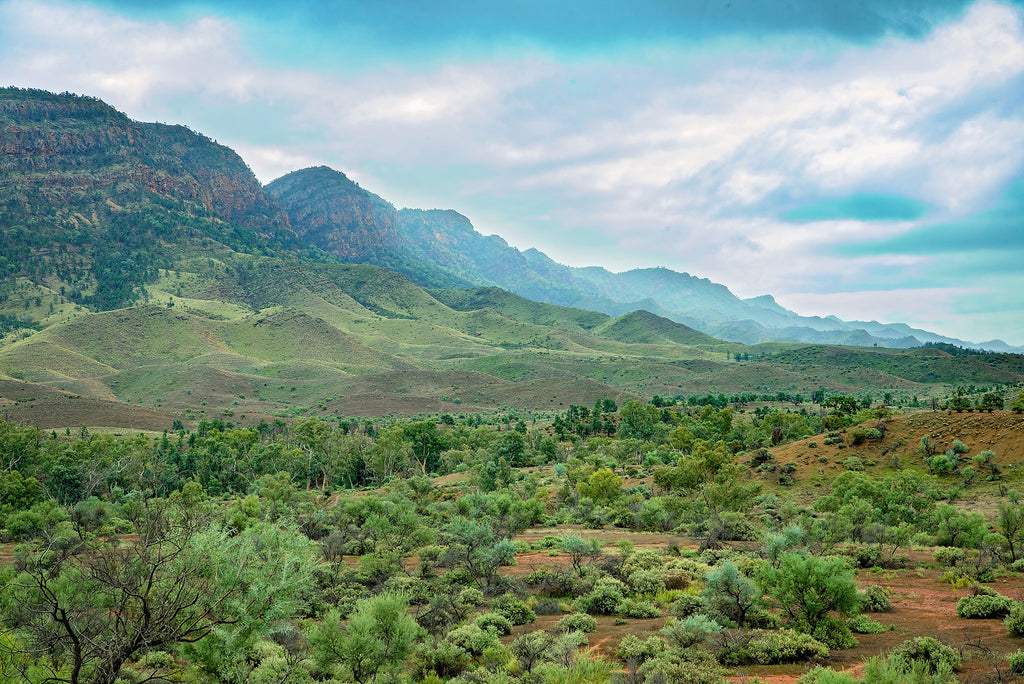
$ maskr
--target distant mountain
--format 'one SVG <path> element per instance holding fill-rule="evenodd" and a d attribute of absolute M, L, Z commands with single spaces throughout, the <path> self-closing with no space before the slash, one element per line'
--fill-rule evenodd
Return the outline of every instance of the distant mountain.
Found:
<path fill-rule="evenodd" d="M 979 345 L 896 324 L 800 316 L 779 305 L 770 295 L 742 300 L 721 284 L 666 268 L 638 269 L 616 274 L 600 267 L 570 268 L 533 249 L 519 251 L 497 236 L 482 236 L 465 216 L 450 210 L 399 209 L 333 169 L 318 167 L 292 172 L 263 187 L 237 153 L 185 127 L 135 122 L 96 98 L 6 87 L 0 91 L 0 308 L 21 281 L 59 293 L 59 299 L 98 311 L 129 305 L 148 297 L 146 286 L 188 254 L 237 252 L 286 258 L 375 264 L 403 274 L 417 285 L 434 288 L 500 287 L 532 300 L 599 312 L 615 317 L 641 310 L 718 338 L 741 343 L 796 342 L 907 348 L 927 342 L 1023 352 L 997 340 Z M 0 332 L 36 323 L 6 309 L 0 312 Z M 40 295 L 18 294 L 18 301 L 41 301 Z"/>
<path fill-rule="evenodd" d="M 906 326 L 796 316 L 766 296 L 742 301 L 721 284 L 666 269 L 639 269 L 617 275 L 601 268 L 568 268 L 536 250 L 518 251 L 496 236 L 484 237 L 458 212 L 399 209 L 324 166 L 287 175 L 264 188 L 234 151 L 184 127 L 136 123 L 95 98 L 5 88 L 0 91 L 0 392 L 0 413 L 47 428 L 86 425 L 168 428 L 173 418 L 193 428 L 200 420 L 233 419 L 250 426 L 279 417 L 479 412 L 500 409 L 548 413 L 609 398 L 696 393 L 832 392 L 866 394 L 886 389 L 908 403 L 923 390 L 940 397 L 948 383 L 987 385 L 1024 381 L 1024 355 L 975 354 Z M 741 346 L 714 337 L 748 341 L 809 338 L 822 344 Z M 837 339 L 850 344 L 908 346 L 919 341 L 935 341 L 934 347 L 914 350 L 826 346 Z"/>
<path fill-rule="evenodd" d="M 742 343 L 791 342 L 908 348 L 931 342 L 1022 353 L 1024 349 L 996 341 L 980 345 L 897 324 L 840 320 L 836 317 L 801 316 L 779 305 L 770 294 L 741 300 L 722 284 L 665 268 L 646 268 L 616 274 L 600 267 L 574 268 L 557 263 L 536 249 L 518 250 L 496 235 L 485 236 L 476 231 L 468 218 L 452 210 L 399 210 L 338 172 L 321 166 L 292 172 L 266 186 L 286 210 L 292 226 L 306 239 L 344 261 L 375 264 L 396 270 L 424 287 L 497 286 L 533 300 L 601 312 L 615 317 L 641 309 L 721 339 Z"/>

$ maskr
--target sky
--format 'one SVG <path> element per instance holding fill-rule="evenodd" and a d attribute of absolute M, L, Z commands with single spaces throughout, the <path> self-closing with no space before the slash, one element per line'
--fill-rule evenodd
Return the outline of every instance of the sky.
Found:
<path fill-rule="evenodd" d="M 95 95 L 137 120 L 185 124 L 237 150 L 263 183 L 303 167 L 326 163 L 399 207 L 456 209 L 483 234 L 498 234 L 518 249 L 537 248 L 563 264 L 622 269 L 662 266 L 724 283 L 741 298 L 771 293 L 781 305 L 803 314 L 904 323 L 978 343 L 996 338 L 1024 346 L 1024 1 L 964 0 L 527 0 L 492 3 L 477 0 L 289 1 L 0 0 L 0 84 Z"/>

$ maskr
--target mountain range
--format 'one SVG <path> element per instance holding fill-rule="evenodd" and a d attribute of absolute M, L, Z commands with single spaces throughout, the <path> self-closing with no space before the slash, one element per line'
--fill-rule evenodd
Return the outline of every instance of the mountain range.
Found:
<path fill-rule="evenodd" d="M 777 304 L 771 294 L 742 300 L 723 285 L 665 268 L 637 269 L 615 274 L 601 267 L 575 268 L 557 263 L 536 249 L 520 251 L 495 235 L 485 236 L 477 232 L 468 218 L 452 210 L 398 209 L 380 197 L 360 187 L 340 172 L 323 166 L 292 172 L 268 184 L 266 189 L 278 200 L 302 239 L 346 261 L 377 264 L 402 273 L 426 287 L 497 286 L 533 300 L 592 310 L 615 316 L 634 310 L 649 311 L 722 339 L 739 343 L 794 342 L 911 348 L 930 342 L 1007 352 L 1024 352 L 998 340 L 977 344 L 898 324 L 842 320 L 836 317 L 801 316 Z"/>
<path fill-rule="evenodd" d="M 602 268 L 568 268 L 534 250 L 518 251 L 496 236 L 482 236 L 456 211 L 398 209 L 334 170 L 320 167 L 293 172 L 263 187 L 237 153 L 186 127 L 135 122 L 96 98 L 11 88 L 0 89 L 0 410 L 5 416 L 42 425 L 126 425 L 155 427 L 219 416 L 258 418 L 304 415 L 375 415 L 429 411 L 544 410 L 606 398 L 716 392 L 736 393 L 889 392 L 902 400 L 943 394 L 951 383 L 985 385 L 1024 382 L 1024 356 L 969 353 L 952 346 L 898 350 L 921 341 L 962 343 L 898 325 L 863 324 L 796 316 L 767 297 L 741 301 L 722 285 L 664 268 L 614 274 Z M 875 347 L 827 346 L 836 340 Z"/>

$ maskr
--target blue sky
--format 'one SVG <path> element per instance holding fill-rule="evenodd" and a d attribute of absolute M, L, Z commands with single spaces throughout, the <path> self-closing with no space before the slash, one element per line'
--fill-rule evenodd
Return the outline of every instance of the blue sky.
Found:
<path fill-rule="evenodd" d="M 497 233 L 521 249 L 536 247 L 563 263 L 624 269 L 660 265 L 713 279 L 745 297 L 767 293 L 797 312 L 906 323 L 974 341 L 996 338 L 1024 345 L 1024 10 L 1021 2 L 916 0 L 580 2 L 328 2 L 323 0 L 198 2 L 0 0 L 0 84 L 95 94 L 138 120 L 184 123 L 238 150 L 263 182 L 314 163 L 332 166 L 399 206 L 457 209 L 485 234 Z"/>

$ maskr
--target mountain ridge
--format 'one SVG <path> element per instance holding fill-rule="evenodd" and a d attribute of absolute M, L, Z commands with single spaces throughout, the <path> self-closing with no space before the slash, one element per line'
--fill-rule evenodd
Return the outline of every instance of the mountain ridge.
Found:
<path fill-rule="evenodd" d="M 592 310 L 614 316 L 642 309 L 715 337 L 744 344 L 786 342 L 910 348 L 930 341 L 980 349 L 982 345 L 918 329 L 902 323 L 844 321 L 835 316 L 802 316 L 779 305 L 771 294 L 741 300 L 725 286 L 700 277 L 662 267 L 633 269 L 616 274 L 600 266 L 572 267 L 557 263 L 535 247 L 520 251 L 495 234 L 487 237 L 475 230 L 470 219 L 454 210 L 396 208 L 352 182 L 341 171 L 315 167 L 290 172 L 266 185 L 287 210 L 293 205 L 292 191 L 308 196 L 327 173 L 337 175 L 335 186 L 346 188 L 351 195 L 336 201 L 340 204 L 378 200 L 385 203 L 393 217 L 379 242 L 341 251 L 321 242 L 316 245 L 346 261 L 372 263 L 397 270 L 419 284 L 431 287 L 465 284 L 482 287 L 497 286 L 536 301 Z M 289 211 L 290 222 L 302 233 L 309 216 Z M 340 223 L 336 229 L 364 235 L 367 227 L 346 222 Z M 1001 352 L 1024 353 L 1024 348 L 995 341 Z M 325 222 L 322 216 L 312 220 L 317 224 Z"/>

